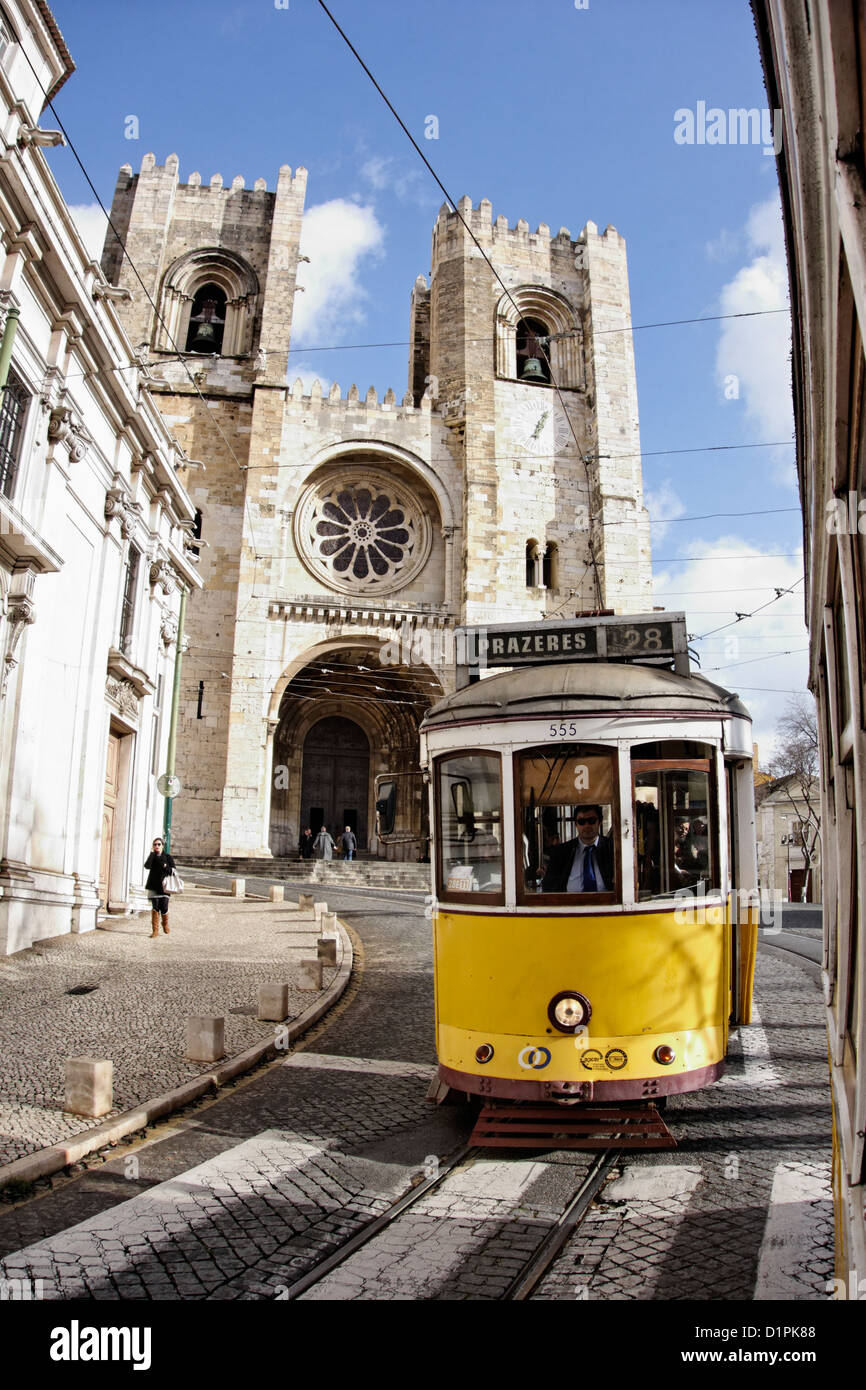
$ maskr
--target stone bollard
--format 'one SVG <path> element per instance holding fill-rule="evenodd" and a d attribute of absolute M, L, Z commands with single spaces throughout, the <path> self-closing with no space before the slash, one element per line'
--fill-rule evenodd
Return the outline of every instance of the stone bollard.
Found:
<path fill-rule="evenodd" d="M 231 888 L 230 892 L 232 897 L 241 898 L 245 898 L 245 879 L 240 878 L 232 880 Z"/>
<path fill-rule="evenodd" d="M 74 1114 L 90 1117 L 97 1117 L 107 1114 L 113 1108 L 113 1064 L 111 1060 L 81 1057 L 65 1059 L 65 1099 L 64 1110 Z"/>
<path fill-rule="evenodd" d="M 298 907 L 302 910 L 314 910 L 314 899 L 313 894 L 307 893 L 300 893 L 298 900 Z"/>
<path fill-rule="evenodd" d="M 225 1017 L 201 1016 L 192 1016 L 187 1018 L 187 1043 L 186 1056 L 191 1060 L 206 1062 L 220 1060 L 225 1054 L 224 1037 Z"/>
<path fill-rule="evenodd" d="M 329 933 L 336 936 L 338 931 L 337 924 L 337 914 L 334 910 L 333 912 L 324 912 L 321 916 L 319 923 L 320 930 L 323 936 Z"/>
<path fill-rule="evenodd" d="M 280 884 L 276 885 L 271 885 L 269 889 L 269 901 L 276 903 L 282 903 L 284 900 L 284 885 Z"/>
<path fill-rule="evenodd" d="M 257 1018 L 262 1021 L 269 1021 L 282 1022 L 288 1017 L 288 984 L 264 984 L 259 986 L 258 997 L 258 1009 Z"/>
<path fill-rule="evenodd" d="M 326 936 L 318 938 L 317 945 L 317 950 L 318 958 L 322 966 L 336 966 L 337 960 L 337 941 L 334 937 Z"/>
<path fill-rule="evenodd" d="M 304 991 L 320 991 L 322 987 L 322 962 L 317 958 L 300 961 L 298 968 L 297 989 Z"/>

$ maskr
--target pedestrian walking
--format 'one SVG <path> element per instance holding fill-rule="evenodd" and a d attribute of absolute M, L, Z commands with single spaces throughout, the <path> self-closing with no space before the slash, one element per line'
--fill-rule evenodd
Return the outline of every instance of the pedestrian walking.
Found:
<path fill-rule="evenodd" d="M 357 848 L 357 840 L 350 826 L 347 825 L 341 837 L 341 845 L 345 861 L 351 861 Z"/>
<path fill-rule="evenodd" d="M 164 881 L 168 875 L 174 872 L 176 866 L 173 858 L 168 852 L 164 852 L 164 842 L 160 837 L 153 840 L 152 850 L 143 867 L 149 871 L 145 886 L 148 896 L 151 900 L 152 914 L 152 926 L 151 939 L 158 937 L 160 916 L 164 933 L 169 935 L 169 912 L 170 896 L 164 891 Z"/>
<path fill-rule="evenodd" d="M 315 853 L 318 858 L 328 861 L 332 860 L 335 844 L 327 829 L 323 824 L 315 840 Z"/>
<path fill-rule="evenodd" d="M 300 857 L 304 860 L 308 860 L 313 856 L 314 850 L 314 841 L 310 827 L 306 827 L 303 831 L 299 841 L 299 851 Z"/>

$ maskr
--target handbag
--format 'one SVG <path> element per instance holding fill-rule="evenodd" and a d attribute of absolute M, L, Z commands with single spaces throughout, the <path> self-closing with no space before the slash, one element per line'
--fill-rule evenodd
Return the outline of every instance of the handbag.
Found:
<path fill-rule="evenodd" d="M 164 895 L 183 892 L 184 888 L 184 882 L 174 870 L 169 875 L 164 878 L 162 886 Z"/>

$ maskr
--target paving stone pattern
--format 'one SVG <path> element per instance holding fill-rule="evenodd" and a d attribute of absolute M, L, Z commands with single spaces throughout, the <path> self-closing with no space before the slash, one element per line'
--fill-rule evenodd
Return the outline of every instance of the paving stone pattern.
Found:
<path fill-rule="evenodd" d="M 0 1163 L 7 1162 L 85 1130 L 207 1071 L 212 1064 L 186 1060 L 186 1017 L 199 1014 L 224 1016 L 227 1057 L 272 1035 L 274 1026 L 255 1019 L 259 983 L 289 983 L 289 1017 L 296 1017 L 316 998 L 292 985 L 297 961 L 315 954 L 317 933 L 313 920 L 301 921 L 294 905 L 234 900 L 202 891 L 188 891 L 171 902 L 170 933 L 151 940 L 151 915 L 107 920 L 106 929 L 78 936 L 63 936 L 0 960 Z M 73 1056 L 105 1057 L 114 1061 L 114 1110 L 96 1120 L 64 1114 L 64 1059 Z M 69 989 L 96 984 L 97 990 L 71 997 Z M 325 968 L 322 981 L 326 987 L 337 972 Z"/>
<path fill-rule="evenodd" d="M 637 1160 L 640 1168 L 670 1169 L 681 1177 L 684 1168 L 697 1167 L 701 1179 L 695 1186 L 674 1180 L 667 1196 L 639 1195 L 617 1198 L 615 1184 L 610 1185 L 535 1296 L 550 1299 L 752 1300 L 775 1175 L 780 1165 L 795 1165 L 811 1180 L 814 1195 L 799 1214 L 801 1238 L 786 1253 L 784 1298 L 822 1299 L 833 1276 L 833 1210 L 830 1184 L 831 1128 L 824 1027 L 816 972 L 774 953 L 758 956 L 757 989 L 762 1022 L 754 1029 L 742 1029 L 732 1041 L 727 1074 L 716 1087 L 671 1101 L 667 1118 L 679 1144 L 676 1152 Z M 759 1028 L 767 1042 L 767 1057 L 760 1056 Z"/>
<path fill-rule="evenodd" d="M 363 936 L 367 960 L 361 990 L 349 1006 L 309 1047 L 135 1151 L 141 1163 L 137 1187 L 119 1180 L 123 1159 L 104 1165 L 101 1207 L 92 1176 L 0 1217 L 1 1276 L 44 1280 L 45 1294 L 62 1297 L 241 1300 L 284 1297 L 287 1286 L 380 1212 L 422 1172 L 427 1156 L 443 1156 L 467 1139 L 471 1117 L 462 1107 L 433 1109 L 424 1100 L 432 1053 L 430 929 L 421 908 L 363 901 L 348 918 Z M 832 1219 L 828 1183 L 830 1137 L 822 1010 L 814 966 L 771 952 L 759 955 L 758 992 L 762 1021 L 733 1040 L 729 1075 L 715 1088 L 671 1101 L 667 1118 L 680 1143 L 675 1153 L 630 1155 L 534 1296 L 544 1299 L 732 1300 L 775 1296 L 782 1257 L 786 1297 L 822 1299 L 832 1271 Z M 499 1298 L 575 1191 L 588 1155 L 494 1153 L 453 1174 L 302 1298 L 378 1300 L 489 1300 Z M 786 1205 L 782 1244 L 769 1238 L 791 1183 L 803 1199 Z"/>

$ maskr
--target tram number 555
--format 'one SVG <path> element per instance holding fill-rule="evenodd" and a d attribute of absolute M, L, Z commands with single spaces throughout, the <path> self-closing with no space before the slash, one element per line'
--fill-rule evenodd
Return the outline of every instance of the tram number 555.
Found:
<path fill-rule="evenodd" d="M 552 723 L 549 727 L 548 738 L 569 738 L 573 739 L 577 737 L 577 729 L 576 725 L 573 721 L 569 723 L 561 722 L 558 724 Z"/>

